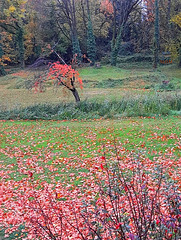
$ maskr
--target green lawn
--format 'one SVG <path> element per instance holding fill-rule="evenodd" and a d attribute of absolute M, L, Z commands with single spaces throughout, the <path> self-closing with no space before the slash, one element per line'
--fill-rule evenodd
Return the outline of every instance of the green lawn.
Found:
<path fill-rule="evenodd" d="M 88 80 L 101 81 L 107 79 L 123 79 L 129 77 L 135 76 L 136 75 L 141 76 L 148 73 L 148 71 L 139 70 L 135 70 L 133 69 L 132 71 L 116 67 L 108 66 L 102 66 L 101 68 L 97 68 L 97 69 L 93 67 L 89 68 L 83 68 L 79 70 L 80 75 L 83 79 Z"/>
<path fill-rule="evenodd" d="M 126 151 L 131 152 L 136 155 L 144 155 L 150 158 L 161 156 L 170 156 L 170 150 L 172 153 L 172 157 L 176 158 L 181 157 L 180 150 L 180 143 L 179 141 L 181 129 L 181 118 L 167 118 L 161 119 L 147 118 L 136 118 L 134 119 L 115 120 L 77 121 L 21 121 L 17 122 L 9 121 L 0 123 L 2 140 L 1 147 L 1 167 L 3 171 L 11 169 L 9 177 L 17 180 L 27 176 L 23 173 L 17 172 L 18 164 L 28 170 L 32 169 L 33 164 L 38 164 L 42 170 L 41 174 L 35 173 L 36 177 L 49 180 L 55 177 L 54 173 L 52 174 L 51 170 L 46 167 L 51 165 L 58 168 L 56 177 L 59 178 L 63 175 L 64 181 L 67 177 L 65 165 L 60 163 L 66 158 L 72 161 L 72 168 L 67 171 L 72 172 L 87 171 L 87 161 L 103 154 L 103 146 L 108 156 L 115 156 L 114 141 L 117 147 Z M 60 174 L 62 168 L 65 170 Z M 86 165 L 81 168 L 81 164 Z"/>
<path fill-rule="evenodd" d="M 170 167 L 164 169 L 165 172 L 180 168 L 181 152 L 181 146 L 180 142 L 181 132 L 181 117 L 169 117 L 167 118 L 132 118 L 116 120 L 104 120 L 78 121 L 0 121 L 0 128 L 1 144 L 0 157 L 1 177 L 6 181 L 16 181 L 18 185 L 23 179 L 29 181 L 28 172 L 33 173 L 33 181 L 46 182 L 55 184 L 60 181 L 64 184 L 81 187 L 88 175 L 89 169 L 96 166 L 99 172 L 100 167 L 97 162 L 97 158 L 101 157 L 105 152 L 107 163 L 116 157 L 116 152 L 125 159 L 130 155 L 137 159 L 148 158 L 157 163 L 163 160 Z M 21 239 L 20 233 L 15 232 L 5 239 L 3 232 L 0 232 L 0 238 L 8 240 Z"/>

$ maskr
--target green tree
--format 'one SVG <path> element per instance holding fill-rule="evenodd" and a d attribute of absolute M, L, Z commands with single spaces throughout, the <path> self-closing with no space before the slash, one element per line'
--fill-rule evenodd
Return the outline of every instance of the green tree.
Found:
<path fill-rule="evenodd" d="M 87 53 L 89 58 L 91 62 L 91 65 L 94 65 L 95 63 L 96 51 L 96 47 L 95 36 L 94 36 L 92 24 L 90 11 L 89 4 L 89 0 L 86 0 L 87 4 L 87 12 L 88 16 L 87 33 Z"/>
<path fill-rule="evenodd" d="M 177 25 L 179 32 L 179 37 L 177 38 L 175 38 L 174 42 L 174 46 L 176 50 L 175 53 L 176 51 L 176 56 L 178 60 L 178 66 L 181 67 L 181 12 L 171 18 L 171 21 Z"/>
<path fill-rule="evenodd" d="M 158 62 L 159 46 L 159 6 L 158 1 L 160 0 L 155 0 L 155 18 L 154 33 L 154 52 L 153 67 L 156 68 L 157 68 Z"/>
<path fill-rule="evenodd" d="M 81 51 L 78 37 L 77 28 L 76 9 L 76 1 L 74 0 L 57 0 L 57 18 L 59 22 L 59 24 L 58 22 L 60 28 L 63 32 L 67 36 L 64 29 L 65 29 L 62 25 L 66 24 L 66 32 L 68 28 L 69 32 L 70 30 L 70 35 L 68 34 L 69 35 L 68 38 L 71 39 L 72 45 L 72 49 L 73 55 L 76 55 L 78 60 L 81 60 Z M 60 23 L 63 22 L 63 24 Z"/>
<path fill-rule="evenodd" d="M 24 28 L 25 6 L 26 0 L 9 0 L 8 2 L 7 0 L 3 6 L 3 11 L 1 15 L 0 27 L 4 29 L 6 31 L 14 35 L 17 42 L 19 53 L 19 61 L 22 68 L 24 68 L 25 63 L 24 60 L 24 52 L 25 54 L 24 45 Z"/>
<path fill-rule="evenodd" d="M 123 31 L 126 23 L 129 17 L 131 12 L 135 9 L 135 7 L 139 4 L 140 0 L 111 0 L 113 8 L 113 33 L 111 45 L 111 63 L 112 65 L 116 65 L 117 61 L 117 57 L 120 49 Z"/>
<path fill-rule="evenodd" d="M 87 50 L 88 58 L 90 59 L 91 63 L 91 65 L 94 65 L 95 64 L 96 52 L 96 44 L 94 35 L 92 27 L 92 22 L 89 14 L 88 18 L 88 22 L 87 37 Z"/>
<path fill-rule="evenodd" d="M 19 25 L 17 25 L 16 34 L 17 44 L 18 42 L 19 56 L 20 65 L 23 69 L 25 66 L 25 55 L 24 40 L 24 31 L 23 26 Z"/>
<path fill-rule="evenodd" d="M 0 76 L 2 76 L 6 74 L 6 72 L 5 72 L 2 59 L 3 55 L 3 50 L 1 44 L 1 34 L 0 37 Z"/>

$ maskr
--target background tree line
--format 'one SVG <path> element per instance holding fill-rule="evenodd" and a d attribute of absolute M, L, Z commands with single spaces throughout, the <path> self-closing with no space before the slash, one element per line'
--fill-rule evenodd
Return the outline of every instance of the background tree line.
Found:
<path fill-rule="evenodd" d="M 0 75 L 5 74 L 4 68 L 4 64 L 25 66 L 33 63 L 39 58 L 45 59 L 46 58 L 56 60 L 60 55 L 68 64 L 75 55 L 78 61 L 90 62 L 93 65 L 95 61 L 99 61 L 105 57 L 110 61 L 112 65 L 116 65 L 118 55 L 127 55 L 135 53 L 154 54 L 156 63 L 158 60 L 158 52 L 171 51 L 173 59 L 181 66 L 181 4 L 180 0 L 0 0 Z"/>

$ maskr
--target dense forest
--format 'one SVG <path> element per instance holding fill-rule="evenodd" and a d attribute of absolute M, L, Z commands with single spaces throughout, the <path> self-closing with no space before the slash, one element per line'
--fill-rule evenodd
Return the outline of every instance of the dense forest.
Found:
<path fill-rule="evenodd" d="M 77 61 L 94 64 L 97 61 L 104 61 L 116 66 L 117 58 L 121 55 L 130 55 L 136 53 L 140 53 L 147 58 L 151 56 L 156 68 L 161 53 L 170 51 L 173 60 L 181 67 L 181 4 L 180 0 L 83 0 L 0 0 L 0 6 L 1 10 L 0 21 L 0 75 L 5 74 L 4 67 L 7 65 L 19 65 L 23 68 L 27 65 L 31 65 L 36 61 L 60 60 L 60 58 L 68 64 L 75 56 Z"/>

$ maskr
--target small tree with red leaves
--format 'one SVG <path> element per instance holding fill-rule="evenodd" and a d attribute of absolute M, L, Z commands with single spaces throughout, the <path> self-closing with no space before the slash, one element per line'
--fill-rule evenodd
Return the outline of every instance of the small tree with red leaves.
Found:
<path fill-rule="evenodd" d="M 57 81 L 58 83 L 58 85 L 62 85 L 66 87 L 69 91 L 70 90 L 75 98 L 76 102 L 79 102 L 80 100 L 80 99 L 76 86 L 79 86 L 82 90 L 82 80 L 79 76 L 79 75 L 78 71 L 74 70 L 70 65 L 64 64 L 64 65 L 59 62 L 54 62 L 50 67 L 48 75 L 48 79 L 52 79 Z"/>
<path fill-rule="evenodd" d="M 75 98 L 76 102 L 80 102 L 80 98 L 78 92 L 76 88 L 79 86 L 82 90 L 82 80 L 79 76 L 79 75 L 78 71 L 74 70 L 71 65 L 64 64 L 60 64 L 60 62 L 56 62 L 52 64 L 51 64 L 49 68 L 48 73 L 46 72 L 37 78 L 36 77 L 36 81 L 34 84 L 35 91 L 43 92 L 45 82 L 48 80 L 53 80 L 56 86 L 62 85 L 69 90 L 70 90 Z"/>

